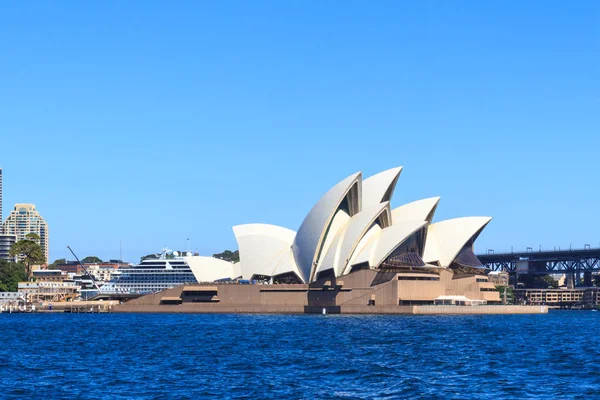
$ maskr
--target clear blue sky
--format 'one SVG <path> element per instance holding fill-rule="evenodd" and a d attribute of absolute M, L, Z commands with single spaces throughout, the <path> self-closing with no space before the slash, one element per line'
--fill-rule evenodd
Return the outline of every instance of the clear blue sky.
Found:
<path fill-rule="evenodd" d="M 4 168 L 5 218 L 15 202 L 33 202 L 50 224 L 51 259 L 68 256 L 67 244 L 83 255 L 118 258 L 120 238 L 124 244 L 124 259 L 131 260 L 164 247 L 186 248 L 186 237 L 202 255 L 237 248 L 231 225 L 254 222 L 273 223 L 296 230 L 315 201 L 333 184 L 359 169 L 366 176 L 397 165 L 404 165 L 392 206 L 438 194 L 442 199 L 435 219 L 488 214 L 495 218 L 479 239 L 476 250 L 564 246 L 600 243 L 599 181 L 600 115 L 600 3 L 552 1 L 320 2 L 148 2 L 1 2 L 0 13 L 0 166 Z"/>

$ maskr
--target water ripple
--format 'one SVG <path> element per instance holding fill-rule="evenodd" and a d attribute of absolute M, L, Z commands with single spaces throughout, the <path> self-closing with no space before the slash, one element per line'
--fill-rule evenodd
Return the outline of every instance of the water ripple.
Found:
<path fill-rule="evenodd" d="M 0 321 L 3 343 L 0 347 L 0 380 L 4 389 L 1 398 L 106 399 L 196 399 L 201 398 L 394 399 L 398 398 L 453 399 L 538 398 L 597 398 L 600 391 L 600 371 L 596 366 L 600 350 L 600 338 L 594 334 L 599 324 L 600 313 L 582 312 L 552 312 L 546 316 L 442 316 L 200 315 L 169 315 L 1 314 Z"/>

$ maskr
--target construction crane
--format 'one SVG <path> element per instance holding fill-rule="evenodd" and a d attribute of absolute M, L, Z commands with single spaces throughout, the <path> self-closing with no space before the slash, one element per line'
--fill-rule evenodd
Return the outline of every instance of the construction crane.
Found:
<path fill-rule="evenodd" d="M 70 247 L 71 246 L 67 246 L 67 247 L 72 254 L 83 269 L 90 278 L 92 281 L 95 287 L 98 291 L 100 293 L 102 293 L 102 291 L 100 287 L 98 285 L 93 275 L 89 272 L 85 266 L 79 259 L 74 252 Z"/>

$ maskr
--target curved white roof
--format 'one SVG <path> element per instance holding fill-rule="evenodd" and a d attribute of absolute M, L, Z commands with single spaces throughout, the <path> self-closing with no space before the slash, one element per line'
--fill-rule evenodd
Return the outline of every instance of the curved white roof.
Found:
<path fill-rule="evenodd" d="M 275 268 L 273 272 L 272 276 L 277 276 L 293 272 L 302 280 L 300 272 L 297 265 L 296 265 L 291 247 L 284 250 L 280 253 L 274 258 L 274 262 Z"/>
<path fill-rule="evenodd" d="M 300 273 L 300 277 L 306 282 L 310 282 L 320 256 L 327 232 L 335 215 L 344 199 L 348 196 L 348 201 L 349 215 L 352 216 L 361 210 L 361 186 L 362 176 L 360 171 L 346 178 L 337 184 L 326 193 L 313 207 L 302 223 L 297 233 L 292 246 L 293 254 Z"/>
<path fill-rule="evenodd" d="M 279 226 L 267 224 L 247 224 L 243 225 L 234 226 L 233 229 L 239 248 L 242 275 L 243 279 L 250 279 L 255 275 L 259 275 L 272 276 L 276 266 L 274 260 L 277 255 L 285 251 L 289 251 L 296 234 L 291 230 Z"/>
<path fill-rule="evenodd" d="M 339 210 L 335 215 L 331 223 L 328 231 L 326 235 L 324 243 L 322 247 L 321 254 L 323 255 L 327 254 L 327 253 L 338 233 L 339 232 L 344 229 L 351 218 L 345 211 Z M 321 256 L 319 263 L 323 259 Z"/>
<path fill-rule="evenodd" d="M 319 266 L 319 272 L 333 268 L 336 276 L 341 276 L 344 272 L 356 248 L 363 237 L 377 220 L 381 217 L 383 228 L 390 226 L 390 215 L 389 202 L 384 202 L 368 209 L 362 211 L 351 218 L 344 230 L 339 232 Z"/>
<path fill-rule="evenodd" d="M 239 262 L 234 263 L 232 269 L 233 267 L 232 279 L 234 279 L 241 278 L 242 276 L 241 262 L 237 261 Z"/>
<path fill-rule="evenodd" d="M 427 221 L 410 221 L 397 225 L 396 225 L 383 229 L 379 235 L 377 241 L 369 255 L 369 265 L 374 268 L 379 267 L 393 251 L 397 249 L 401 245 L 413 234 L 427 225 Z"/>
<path fill-rule="evenodd" d="M 429 224 L 423 260 L 428 263 L 439 262 L 440 266 L 445 267 L 449 266 L 463 247 L 471 240 L 475 240 L 486 225 L 491 221 L 492 217 L 464 217 L 441 221 L 430 225 Z"/>
<path fill-rule="evenodd" d="M 400 174 L 403 168 L 404 167 L 397 167 L 379 173 L 363 180 L 362 187 L 362 205 L 363 209 L 371 208 L 382 202 L 390 201 Z"/>
<path fill-rule="evenodd" d="M 183 258 L 189 266 L 198 282 L 211 282 L 223 279 L 234 279 L 233 264 L 230 262 L 211 257 L 201 256 L 187 256 Z"/>
<path fill-rule="evenodd" d="M 364 249 L 372 245 L 373 241 L 373 238 L 377 238 L 382 230 L 382 229 L 377 223 L 370 228 L 360 241 L 356 247 L 350 260 L 347 264 L 344 274 L 348 271 L 349 273 L 353 265 L 357 264 L 356 260 L 361 253 L 362 253 Z"/>
<path fill-rule="evenodd" d="M 431 223 L 434 214 L 440 199 L 440 197 L 432 197 L 405 204 L 392 210 L 392 219 L 394 225 L 403 223 L 409 221 L 426 221 Z"/>
<path fill-rule="evenodd" d="M 365 263 L 369 263 L 369 266 L 371 266 L 370 261 L 370 256 L 373 250 L 379 239 L 382 230 L 379 230 L 379 232 L 374 233 L 368 240 L 361 249 L 357 249 L 357 253 L 351 262 L 352 266 L 359 264 Z"/>
<path fill-rule="evenodd" d="M 338 263 L 340 251 L 340 247 L 339 244 L 342 238 L 345 233 L 345 227 L 336 234 L 324 256 L 320 259 L 315 272 L 315 278 L 318 273 L 325 271 L 329 269 L 335 269 L 335 267 Z"/>
<path fill-rule="evenodd" d="M 391 226 L 381 230 L 372 236 L 361 250 L 359 254 L 352 260 L 352 265 L 364 263 L 368 263 L 371 268 L 378 268 L 384 260 L 398 247 L 415 232 L 421 229 L 427 225 L 427 221 L 409 221 L 399 225 Z M 347 272 L 352 268 L 347 268 Z"/>

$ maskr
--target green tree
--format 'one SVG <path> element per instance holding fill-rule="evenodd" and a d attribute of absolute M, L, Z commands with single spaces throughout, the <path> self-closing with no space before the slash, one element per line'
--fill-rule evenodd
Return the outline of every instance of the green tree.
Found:
<path fill-rule="evenodd" d="M 141 262 L 147 259 L 158 259 L 159 257 L 159 255 L 157 254 L 150 254 L 143 256 L 140 258 L 140 262 Z"/>
<path fill-rule="evenodd" d="M 558 282 L 550 275 L 545 275 L 541 277 L 541 279 L 544 285 L 547 285 L 547 287 L 558 288 Z"/>
<path fill-rule="evenodd" d="M 27 275 L 23 264 L 0 260 L 0 292 L 14 292 L 18 290 L 18 282 L 27 281 Z"/>
<path fill-rule="evenodd" d="M 237 262 L 240 260 L 239 256 L 239 252 L 238 250 L 234 251 L 226 250 L 221 253 L 213 254 L 213 257 L 227 261 L 232 262 Z"/>
<path fill-rule="evenodd" d="M 9 254 L 13 257 L 18 256 L 24 265 L 27 275 L 28 280 L 31 276 L 31 270 L 34 265 L 44 264 L 46 260 L 42 250 L 38 243 L 40 238 L 35 234 L 31 233 L 26 235 L 26 239 L 17 242 L 11 246 Z"/>
<path fill-rule="evenodd" d="M 524 284 L 525 287 L 530 288 L 539 288 L 543 289 L 552 288 L 558 288 L 558 282 L 550 275 L 536 276 L 538 275 L 532 275 L 519 275 L 519 282 Z"/>
<path fill-rule="evenodd" d="M 62 258 L 56 260 L 48 266 L 48 269 L 57 269 L 58 264 L 59 265 L 63 265 L 67 264 L 68 261 L 66 259 Z"/>
<path fill-rule="evenodd" d="M 29 240 L 33 241 L 39 244 L 40 238 L 40 236 L 35 233 L 27 233 L 25 237 Z"/>
<path fill-rule="evenodd" d="M 506 304 L 514 304 L 515 302 L 515 297 L 514 290 L 510 287 L 499 285 L 495 287 L 497 288 L 495 289 L 499 291 L 500 295 L 501 302 L 504 302 L 504 297 L 505 289 L 506 287 Z"/>
<path fill-rule="evenodd" d="M 82 263 L 95 264 L 102 263 L 103 261 L 99 258 L 96 256 L 86 256 L 82 261 Z"/>

